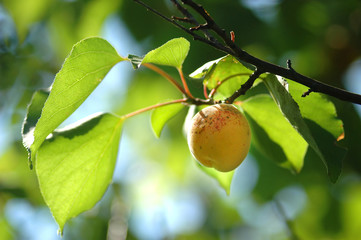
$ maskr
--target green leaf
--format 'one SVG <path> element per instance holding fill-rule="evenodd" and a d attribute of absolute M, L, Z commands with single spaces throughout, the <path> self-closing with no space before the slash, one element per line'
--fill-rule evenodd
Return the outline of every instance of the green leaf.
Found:
<path fill-rule="evenodd" d="M 221 60 L 227 57 L 229 55 L 222 57 L 218 59 L 210 61 L 206 63 L 197 69 L 192 73 L 189 75 L 191 78 L 198 79 L 204 78 L 206 74 L 210 71 L 211 68 Z"/>
<path fill-rule="evenodd" d="M 245 66 L 232 56 L 228 55 L 227 56 L 205 64 L 189 76 L 198 78 L 203 75 L 204 79 L 204 83 L 208 89 L 212 89 L 217 87 L 221 83 L 222 83 L 217 90 L 217 94 L 215 98 L 218 99 L 228 97 L 241 87 L 242 84 L 246 82 L 253 71 Z"/>
<path fill-rule="evenodd" d="M 30 148 L 34 140 L 34 130 L 37 122 L 41 115 L 41 112 L 45 102 L 49 95 L 50 91 L 48 89 L 46 90 L 39 90 L 34 93 L 30 102 L 30 103 L 27 108 L 27 113 L 22 126 L 22 135 L 23 143 L 24 147 L 28 150 L 29 154 L 29 160 L 30 160 Z M 32 168 L 32 162 L 30 161 L 29 162 L 30 168 Z"/>
<path fill-rule="evenodd" d="M 151 118 L 151 123 L 154 134 L 159 138 L 164 127 L 167 121 L 169 120 L 182 110 L 182 109 L 186 107 L 181 103 L 177 103 L 175 104 L 171 104 L 156 108 L 152 113 Z"/>
<path fill-rule="evenodd" d="M 190 48 L 190 44 L 186 39 L 182 38 L 177 38 L 171 40 L 167 42 L 163 45 L 147 53 L 143 59 L 142 63 L 150 63 L 169 66 L 180 68 L 182 65 L 188 53 Z"/>
<path fill-rule="evenodd" d="M 291 85 L 286 81 L 271 74 L 268 74 L 264 81 L 267 87 L 271 93 L 275 101 L 285 116 L 293 126 L 298 131 L 324 163 L 327 169 L 328 174 L 332 182 L 336 182 L 341 172 L 341 162 L 346 152 L 345 149 L 338 147 L 335 145 L 337 137 L 342 133 L 342 122 L 337 118 L 335 109 L 333 104 L 324 99 L 320 95 L 314 94 L 304 99 L 300 99 L 302 93 L 306 91 L 307 88 L 291 83 Z M 291 88 L 294 95 L 301 105 L 301 107 L 297 104 L 288 91 L 287 88 Z"/>
<path fill-rule="evenodd" d="M 38 151 L 37 158 L 37 162 L 35 166 L 41 192 L 47 205 L 50 209 L 62 232 L 65 224 L 69 219 L 93 207 L 102 197 L 111 182 L 117 155 L 123 119 L 110 114 L 100 114 L 71 125 L 65 129 L 59 131 L 55 131 L 51 138 L 46 140 Z"/>
<path fill-rule="evenodd" d="M 304 161 L 304 157 L 307 151 L 308 145 L 307 143 L 289 123 L 270 96 L 265 94 L 261 94 L 254 97 L 250 98 L 242 103 L 242 107 L 244 110 L 251 126 L 252 132 L 252 142 L 257 149 L 259 151 L 272 160 L 282 166 L 290 169 L 298 173 L 302 169 Z"/>
<path fill-rule="evenodd" d="M 319 157 L 323 160 L 328 172 L 328 174 L 332 182 L 336 182 L 341 172 L 342 166 L 342 161 L 348 151 L 337 144 L 337 140 L 344 132 L 343 123 L 337 116 L 336 109 L 334 105 L 322 95 L 318 93 L 312 93 L 306 97 L 302 97 L 302 94 L 307 91 L 307 87 L 292 81 L 289 81 L 289 92 L 297 102 L 300 108 L 301 113 L 313 135 L 322 155 Z"/>
<path fill-rule="evenodd" d="M 232 181 L 235 170 L 228 172 L 220 172 L 212 168 L 205 167 L 199 164 L 197 164 L 201 170 L 211 177 L 215 179 L 226 192 L 227 195 L 229 195 Z"/>
<path fill-rule="evenodd" d="M 85 39 L 74 45 L 73 49 L 65 61 L 62 68 L 56 76 L 49 96 L 46 101 L 40 117 L 34 130 L 33 142 L 27 141 L 27 146 L 30 146 L 31 156 L 35 156 L 36 152 L 39 148 L 47 136 L 57 128 L 66 118 L 72 114 L 91 93 L 95 89 L 105 76 L 116 63 L 126 60 L 119 56 L 115 49 L 105 40 L 100 38 L 94 37 Z"/>

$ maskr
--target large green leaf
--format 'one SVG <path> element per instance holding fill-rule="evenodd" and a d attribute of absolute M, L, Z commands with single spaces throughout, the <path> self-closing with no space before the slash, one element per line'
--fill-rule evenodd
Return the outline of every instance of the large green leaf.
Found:
<path fill-rule="evenodd" d="M 112 46 L 106 40 L 96 37 L 85 39 L 74 45 L 73 49 L 65 61 L 62 68 L 56 76 L 49 96 L 46 101 L 40 117 L 35 128 L 32 128 L 32 132 L 27 134 L 33 134 L 33 138 L 28 137 L 33 141 L 27 141 L 27 145 L 30 149 L 32 158 L 47 136 L 57 128 L 67 117 L 71 115 L 91 93 L 95 89 L 105 76 L 115 64 L 123 60 Z"/>
<path fill-rule="evenodd" d="M 292 125 L 302 136 L 325 164 L 330 178 L 332 182 L 335 182 L 341 173 L 341 162 L 345 154 L 345 150 L 336 146 L 335 143 L 337 138 L 342 132 L 342 123 L 337 117 L 333 104 L 328 101 L 317 94 L 311 94 L 314 96 L 308 96 L 308 99 L 301 99 L 302 92 L 306 92 L 307 88 L 291 83 L 291 85 L 281 78 L 278 78 L 272 74 L 268 74 L 264 81 L 267 87 L 271 93 L 275 101 L 285 116 Z M 288 91 L 288 87 L 292 89 L 293 94 L 301 104 L 300 108 Z"/>
<path fill-rule="evenodd" d="M 242 107 L 244 110 L 251 126 L 252 132 L 252 142 L 257 149 L 266 156 L 277 163 L 294 171 L 298 172 L 302 169 L 304 161 L 304 157 L 307 151 L 308 145 L 306 141 L 302 138 L 296 130 L 292 127 L 269 95 L 263 94 L 248 99 L 242 103 Z"/>
<path fill-rule="evenodd" d="M 182 38 L 177 38 L 169 41 L 164 44 L 158 48 L 155 49 L 151 51 L 146 54 L 142 61 L 142 63 L 150 63 L 162 65 L 170 66 L 178 68 L 182 68 L 181 67 L 185 59 L 188 54 L 190 48 L 190 44 L 186 39 Z"/>
<path fill-rule="evenodd" d="M 344 132 L 343 123 L 337 116 L 336 109 L 332 102 L 331 102 L 319 93 L 312 93 L 306 97 L 302 97 L 302 94 L 307 91 L 307 87 L 292 81 L 288 81 L 289 87 L 289 92 L 298 104 L 300 108 L 301 113 L 313 135 L 322 155 L 320 157 L 324 162 L 331 180 L 335 182 L 340 174 L 342 167 L 342 161 L 348 151 L 337 144 L 337 140 Z"/>
<path fill-rule="evenodd" d="M 101 114 L 71 125 L 65 129 L 60 131 L 55 131 L 51 138 L 46 140 L 38 151 L 37 160 L 35 167 L 38 178 L 40 189 L 46 203 L 50 209 L 62 232 L 65 223 L 71 218 L 93 207 L 102 197 L 111 181 L 115 165 L 118 150 L 122 124 L 124 119 L 110 114 Z"/>
<path fill-rule="evenodd" d="M 185 106 L 185 105 L 181 103 L 177 103 L 175 104 L 171 104 L 156 108 L 152 113 L 151 118 L 151 123 L 154 134 L 159 138 L 163 128 L 168 120 L 169 120 L 182 110 Z"/>

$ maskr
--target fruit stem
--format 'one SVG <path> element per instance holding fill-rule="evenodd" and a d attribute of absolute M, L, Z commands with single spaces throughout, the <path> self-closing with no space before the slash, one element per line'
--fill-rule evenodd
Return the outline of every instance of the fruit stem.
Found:
<path fill-rule="evenodd" d="M 152 64 L 148 63 L 142 63 L 142 65 L 156 72 L 165 78 L 172 84 L 180 91 L 185 95 L 189 95 L 187 93 L 181 85 L 172 77 L 167 73 L 158 67 Z"/>
<path fill-rule="evenodd" d="M 122 116 L 124 118 L 129 118 L 144 112 L 160 107 L 172 104 L 180 103 L 184 102 L 184 103 L 188 101 L 188 99 L 186 98 L 182 99 L 179 99 L 157 104 L 143 108 L 127 114 Z"/>
<path fill-rule="evenodd" d="M 183 70 L 182 72 L 182 67 L 178 67 L 177 69 L 178 71 L 183 84 L 183 86 L 185 90 L 186 94 L 189 98 L 194 99 L 194 98 L 189 90 L 188 86 L 184 77 Z"/>

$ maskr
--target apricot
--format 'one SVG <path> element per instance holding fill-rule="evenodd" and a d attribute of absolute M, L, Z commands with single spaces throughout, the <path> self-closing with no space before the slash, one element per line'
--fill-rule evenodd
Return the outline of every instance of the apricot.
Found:
<path fill-rule="evenodd" d="M 234 106 L 231 104 L 216 104 L 205 108 L 196 114 L 192 119 L 187 138 L 190 151 L 196 160 L 201 164 L 207 167 L 212 167 L 222 172 L 232 171 L 240 165 L 247 155 L 250 147 L 251 137 L 251 131 L 247 120 L 243 114 Z"/>

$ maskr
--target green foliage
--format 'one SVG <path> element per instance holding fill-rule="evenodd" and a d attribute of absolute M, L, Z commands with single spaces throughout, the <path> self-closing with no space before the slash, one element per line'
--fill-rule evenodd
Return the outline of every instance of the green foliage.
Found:
<path fill-rule="evenodd" d="M 47 136 L 51 133 L 68 117 L 74 112 L 98 85 L 114 65 L 124 59 L 119 56 L 114 48 L 106 41 L 100 38 L 87 38 L 74 45 L 70 54 L 65 61 L 62 68 L 56 76 L 52 85 L 50 94 L 45 103 L 41 111 L 41 115 L 36 123 L 36 127 L 25 133 L 32 136 L 25 136 L 24 139 L 26 141 L 25 145 L 30 152 L 31 159 L 33 159 L 37 151 Z"/>
<path fill-rule="evenodd" d="M 177 68 L 181 68 L 182 65 L 184 61 L 188 54 L 190 48 L 190 44 L 186 39 L 182 38 L 176 38 L 178 39 L 173 39 L 169 41 L 163 45 L 151 51 L 146 54 L 142 61 L 142 63 L 152 63 L 162 65 L 171 66 Z"/>
<path fill-rule="evenodd" d="M 245 111 L 247 117 L 251 125 L 253 142 L 256 148 L 266 156 L 280 165 L 288 168 L 295 172 L 300 172 L 303 166 L 303 160 L 307 150 L 307 142 L 303 139 L 282 114 L 275 103 L 269 95 L 257 95 L 257 96 L 250 98 L 242 103 L 242 107 Z"/>
<path fill-rule="evenodd" d="M 47 139 L 37 153 L 36 172 L 38 177 L 40 189 L 45 200 L 59 226 L 61 233 L 66 221 L 84 211 L 90 209 L 101 199 L 112 180 L 119 144 L 121 130 L 124 119 L 110 114 L 101 114 L 82 121 L 69 126 L 65 129 L 54 132 L 51 138 Z"/>
<path fill-rule="evenodd" d="M 203 74 L 203 80 L 207 88 L 211 90 L 218 87 L 215 98 L 218 99 L 223 99 L 231 95 L 246 81 L 253 71 L 241 63 L 232 56 L 228 55 L 220 59 L 207 63 L 190 75 L 195 78 L 201 77 Z"/>
<path fill-rule="evenodd" d="M 187 111 L 183 110 L 167 121 L 161 117 L 155 122 L 167 124 L 159 139 L 154 138 L 148 113 L 125 121 L 116 172 L 104 196 L 92 209 L 66 222 L 63 239 L 200 239 L 326 239 L 335 240 L 358 239 L 361 234 L 361 160 L 360 140 L 361 132 L 361 119 L 356 105 L 313 92 L 305 98 L 300 96 L 309 89 L 286 78 L 289 93 L 297 104 L 302 117 L 324 158 L 333 161 L 325 162 L 309 145 L 298 174 L 290 167 L 281 167 L 277 159 L 267 161 L 273 156 L 285 151 L 278 143 L 271 142 L 267 127 L 262 128 L 252 121 L 253 139 L 250 155 L 226 183 L 233 185 L 228 196 L 218 183 L 218 178 L 203 171 L 190 157 L 182 126 Z M 129 52 L 142 56 L 174 37 L 183 36 L 190 40 L 192 46 L 182 67 L 185 74 L 191 73 L 204 63 L 210 61 L 210 68 L 219 61 L 228 57 L 204 43 L 192 40 L 178 29 L 131 1 L 117 0 L 82 0 L 74 1 L 52 0 L 2 0 L 0 7 L 0 239 L 57 239 L 55 222 L 41 195 L 36 171 L 30 171 L 26 163 L 27 150 L 23 148 L 19 134 L 27 105 L 29 113 L 23 127 L 23 137 L 33 137 L 28 132 L 35 127 L 48 94 L 46 90 L 36 93 L 30 107 L 29 103 L 34 91 L 50 87 L 56 74 L 75 43 L 87 37 L 102 36 L 116 46 L 124 57 Z M 357 81 L 360 73 L 349 74 L 351 69 L 358 70 L 360 56 L 360 0 L 271 1 L 194 0 L 203 5 L 219 26 L 235 33 L 235 44 L 256 57 L 286 67 L 286 59 L 292 60 L 292 66 L 297 72 L 328 84 L 361 94 Z M 155 73 L 144 67 L 134 72 L 128 64 L 120 64 L 68 121 L 80 116 L 108 109 L 120 116 L 144 107 L 183 97 L 179 91 Z M 245 106 L 255 98 L 267 97 L 270 106 L 288 124 L 264 83 L 266 74 L 257 79 L 257 84 L 234 102 L 252 120 Z M 167 16 L 181 16 L 170 1 L 144 1 Z M 187 79 L 193 97 L 203 98 L 202 84 L 207 70 L 197 80 Z M 228 88 L 236 78 L 232 78 L 220 85 L 213 98 L 222 100 L 238 86 Z M 341 158 L 343 167 L 336 185 L 330 182 L 324 168 L 328 164 L 328 174 L 340 172 Z M 250 113 L 258 116 L 269 112 L 263 105 Z M 175 80 L 179 80 L 176 71 L 170 67 L 163 67 Z M 132 59 L 137 69 L 144 57 L 138 57 L 138 62 Z M 263 137 L 260 149 L 255 134 Z M 204 106 L 190 105 L 190 109 L 200 109 Z M 337 146 L 347 147 L 347 153 L 344 159 L 345 150 Z M 301 195 L 289 190 L 296 188 Z M 248 78 L 239 79 L 240 85 Z M 283 137 L 290 146 L 295 145 Z M 208 93 L 213 90 L 208 85 Z M 188 214 L 187 209 L 196 215 Z M 294 132 L 292 125 L 287 125 Z M 257 99 L 252 104 L 257 105 Z"/>
<path fill-rule="evenodd" d="M 23 133 L 24 146 L 31 151 L 32 156 L 37 155 L 36 170 L 42 194 L 62 232 L 66 221 L 93 207 L 102 197 L 112 179 L 119 143 L 121 130 L 124 120 L 140 113 L 154 109 L 151 118 L 151 125 L 155 134 L 159 138 L 166 123 L 185 107 L 184 102 L 191 105 L 196 99 L 180 99 L 148 107 L 119 117 L 106 113 L 89 118 L 60 130 L 55 129 L 84 101 L 116 63 L 125 60 L 130 61 L 136 70 L 141 64 L 150 63 L 176 67 L 182 79 L 182 66 L 189 50 L 190 43 L 182 38 L 173 39 L 158 48 L 147 53 L 144 58 L 130 55 L 126 59 L 119 56 L 112 46 L 105 39 L 95 38 L 88 38 L 76 44 L 54 81 L 50 94 L 44 91 L 38 91 L 34 95 L 24 122 Z M 330 146 L 342 132 L 342 123 L 337 117 L 333 104 L 317 95 L 306 102 L 298 97 L 304 89 L 292 83 L 290 93 L 287 82 L 271 74 L 263 74 L 255 85 L 263 83 L 270 93 L 253 93 L 238 99 L 235 104 L 240 105 L 249 120 L 253 134 L 252 147 L 278 164 L 299 174 L 304 164 L 304 159 L 310 146 L 325 163 L 332 181 L 336 181 L 340 173 L 339 163 L 343 156 L 343 149 Z M 239 89 L 253 72 L 252 68 L 241 63 L 231 56 L 224 57 L 207 63 L 193 73 L 191 77 L 201 79 L 215 99 L 223 100 Z M 216 180 L 229 195 L 234 172 L 222 173 L 201 166 L 200 169 Z M 308 106 L 317 103 L 318 107 L 313 109 Z M 300 108 L 294 99 L 293 94 L 300 103 Z M 166 78 L 174 83 L 174 79 Z"/>
<path fill-rule="evenodd" d="M 327 167 L 328 175 L 333 182 L 336 182 L 341 173 L 342 163 L 347 151 L 345 148 L 340 146 L 337 142 L 344 132 L 343 126 L 343 122 L 338 118 L 335 107 L 334 105 L 319 93 L 312 93 L 306 98 L 302 98 L 302 93 L 308 91 L 306 87 L 295 82 L 289 81 L 289 90 L 293 97 L 300 107 L 300 111 L 306 123 L 310 130 L 319 149 L 317 153 Z"/>
<path fill-rule="evenodd" d="M 181 103 L 176 103 L 178 104 L 173 104 L 164 106 L 157 108 L 152 112 L 151 119 L 151 123 L 153 131 L 157 138 L 159 138 L 164 127 L 167 121 L 171 119 L 173 117 L 183 109 L 186 107 Z"/>

